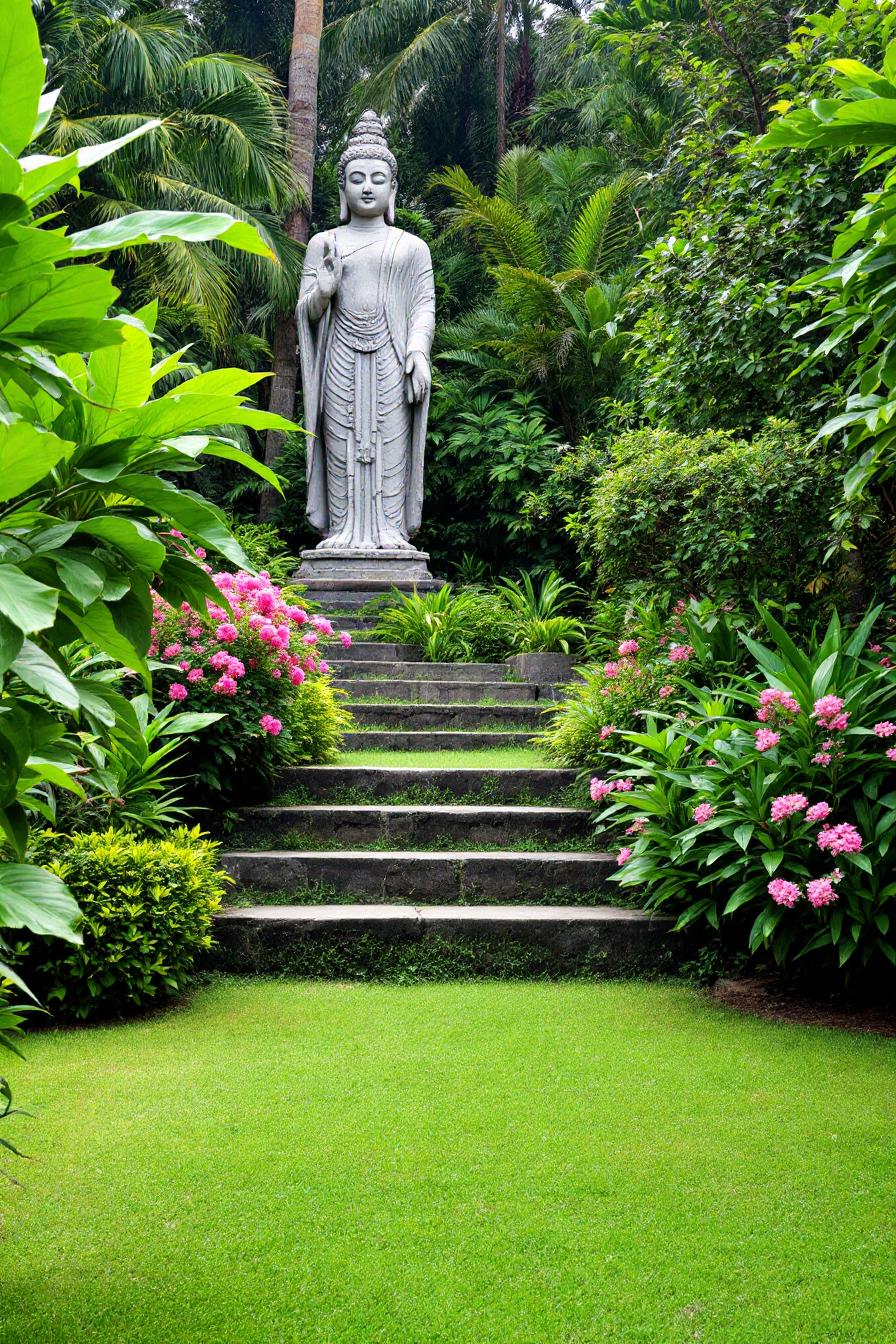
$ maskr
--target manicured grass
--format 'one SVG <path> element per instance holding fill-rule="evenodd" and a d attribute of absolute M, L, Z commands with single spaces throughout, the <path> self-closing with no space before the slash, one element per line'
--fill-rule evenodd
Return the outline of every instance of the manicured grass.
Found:
<path fill-rule="evenodd" d="M 550 767 L 551 763 L 543 753 L 534 748 L 522 747 L 499 747 L 479 750 L 441 750 L 399 751 L 387 749 L 370 749 L 341 752 L 335 763 L 339 765 L 393 765 L 399 767 L 430 767 L 435 769 L 447 767 L 486 768 L 504 769 L 515 767 L 538 768 Z"/>
<path fill-rule="evenodd" d="M 684 987 L 635 983 L 383 985 L 221 980 L 180 1009 L 135 1024 L 32 1036 L 27 1065 L 7 1065 L 20 1099 L 39 1114 L 3 1127 L 39 1159 L 16 1169 L 25 1186 L 2 1194 L 0 1338 L 9 1344 L 658 1344 L 893 1344 L 896 1255 L 893 1210 L 896 1049 L 892 1042 L 742 1019 L 712 1006 Z"/>

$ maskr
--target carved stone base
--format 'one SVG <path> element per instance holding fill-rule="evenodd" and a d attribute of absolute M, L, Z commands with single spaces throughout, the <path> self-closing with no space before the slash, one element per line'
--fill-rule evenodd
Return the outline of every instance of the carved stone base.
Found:
<path fill-rule="evenodd" d="M 373 593 L 396 587 L 400 589 L 426 591 L 442 587 L 442 583 L 432 577 L 428 567 L 429 554 L 412 549 L 362 549 L 328 550 L 313 549 L 301 552 L 302 563 L 296 578 L 315 592 L 327 593 L 360 590 Z"/>

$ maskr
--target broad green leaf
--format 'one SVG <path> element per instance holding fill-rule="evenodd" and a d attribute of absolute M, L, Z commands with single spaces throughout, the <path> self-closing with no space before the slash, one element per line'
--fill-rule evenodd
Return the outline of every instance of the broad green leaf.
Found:
<path fill-rule="evenodd" d="M 70 709 L 76 709 L 79 703 L 77 690 L 61 668 L 37 645 L 26 639 L 22 649 L 11 668 L 25 683 L 48 697 L 52 701 Z"/>
<path fill-rule="evenodd" d="M 10 666 L 21 650 L 24 639 L 23 632 L 12 622 L 0 614 L 0 674 L 4 673 Z"/>
<path fill-rule="evenodd" d="M 152 344 L 146 333 L 130 325 L 122 328 L 122 344 L 94 351 L 89 360 L 88 370 L 91 381 L 91 398 L 103 408 L 114 410 L 130 409 L 141 405 L 149 398 L 152 388 L 151 370 L 153 357 Z M 98 422 L 101 426 L 115 417 L 98 407 L 90 407 L 91 425 Z"/>
<path fill-rule="evenodd" d="M 119 478 L 117 484 L 122 493 L 129 494 L 158 512 L 160 516 L 171 522 L 188 537 L 218 551 L 240 567 L 244 567 L 249 563 L 242 549 L 230 533 L 222 513 L 194 492 L 177 487 L 157 477 L 126 475 Z"/>
<path fill-rule="evenodd" d="M 176 714 L 169 718 L 159 730 L 159 736 L 175 736 L 189 734 L 199 731 L 224 717 L 222 714 L 208 713 L 183 712 Z"/>
<path fill-rule="evenodd" d="M 53 558 L 61 585 L 74 600 L 82 607 L 87 607 L 103 593 L 105 582 L 101 564 L 90 557 L 80 558 L 74 557 L 66 552 L 62 552 Z"/>
<path fill-rule="evenodd" d="M 76 944 L 83 941 L 76 927 L 81 913 L 66 884 L 57 876 L 35 865 L 0 863 L 0 927 L 13 928 L 26 928 L 38 935 L 57 937 Z"/>
<path fill-rule="evenodd" d="M 54 433 L 41 430 L 25 421 L 17 421 L 11 424 L 0 424 L 0 501 L 9 500 L 41 481 L 53 467 L 70 456 L 75 447 L 75 443 L 58 438 Z"/>
<path fill-rule="evenodd" d="M 110 273 L 94 265 L 57 267 L 52 273 L 21 284 L 0 296 L 0 335 L 7 340 L 14 337 L 17 344 L 33 343 L 54 351 L 95 348 L 97 342 L 110 343 L 121 339 L 121 323 L 104 324 L 106 313 L 118 294 Z"/>
<path fill-rule="evenodd" d="M 34 136 L 45 72 L 38 34 L 30 0 L 4 0 L 3 21 L 0 25 L 0 142 L 12 156 L 18 155 L 30 142 Z"/>
<path fill-rule="evenodd" d="M 70 235 L 75 253 L 82 254 L 99 251 L 107 252 L 120 248 L 173 240 L 192 242 L 218 241 L 237 249 L 276 261 L 275 255 L 261 237 L 256 226 L 223 213 L 193 213 L 173 211 L 138 211 Z"/>
<path fill-rule="evenodd" d="M 232 446 L 218 442 L 212 442 L 204 449 L 204 455 L 208 457 L 215 457 L 235 462 L 262 478 L 282 495 L 283 491 L 280 480 L 276 473 L 270 468 L 244 451 Z"/>
<path fill-rule="evenodd" d="M 165 560 L 165 547 L 145 525 L 135 520 L 118 516 L 110 516 L 105 518 L 95 518 L 87 520 L 78 525 L 78 531 L 103 541 L 121 551 L 131 564 L 153 573 L 159 570 Z"/>
<path fill-rule="evenodd" d="M 15 565 L 0 563 L 0 613 L 26 634 L 53 626 L 56 617 L 57 603 L 56 590 L 31 578 Z"/>
<path fill-rule="evenodd" d="M 145 659 L 126 636 L 119 630 L 108 604 L 98 599 L 83 613 L 68 612 L 70 619 L 84 639 L 96 646 L 122 665 L 148 677 L 149 671 Z"/>
<path fill-rule="evenodd" d="M 52 196 L 62 187 L 75 181 L 80 171 L 108 157 L 130 142 L 158 128 L 162 123 L 157 119 L 149 119 L 140 126 L 113 141 L 84 146 L 65 156 L 32 155 L 21 161 L 25 176 L 22 191 L 28 205 L 34 206 Z"/>

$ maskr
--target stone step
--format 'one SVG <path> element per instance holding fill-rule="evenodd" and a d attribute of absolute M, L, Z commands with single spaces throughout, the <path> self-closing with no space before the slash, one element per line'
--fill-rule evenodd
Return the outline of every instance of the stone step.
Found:
<path fill-rule="evenodd" d="M 671 933 L 672 919 L 608 906 L 475 905 L 467 906 L 368 905 L 266 906 L 227 910 L 215 917 L 215 964 L 228 971 L 250 974 L 288 972 L 333 978 L 403 969 L 396 956 L 404 945 L 412 954 L 414 943 L 427 945 L 428 961 L 442 953 L 445 973 L 487 975 L 500 969 L 502 953 L 510 953 L 518 975 L 575 974 L 618 976 L 672 969 L 683 953 L 682 938 Z"/>
<path fill-rule="evenodd" d="M 281 773 L 279 783 L 282 788 L 302 787 L 310 799 L 325 799 L 338 796 L 348 789 L 356 788 L 366 796 L 384 799 L 409 790 L 434 788 L 447 795 L 459 797 L 481 794 L 489 800 L 500 799 L 510 801 L 523 797 L 555 797 L 576 783 L 576 770 L 545 767 L 471 768 L 464 767 L 338 766 L 301 766 L 288 768 Z"/>
<path fill-rule="evenodd" d="M 419 650 L 415 645 L 370 641 L 359 641 L 352 642 L 351 651 L 352 662 L 369 662 L 373 660 L 392 660 L 413 661 L 419 654 Z"/>
<path fill-rule="evenodd" d="M 613 856 L 596 852 L 548 852 L 454 850 L 438 851 L 377 851 L 249 850 L 227 850 L 219 856 L 224 867 L 241 887 L 287 892 L 323 886 L 332 891 L 384 902 L 428 901 L 472 903 L 486 894 L 491 901 L 540 901 L 549 893 L 573 893 L 586 896 L 598 895 L 617 866 Z"/>
<path fill-rule="evenodd" d="M 543 726 L 542 711 L 537 705 L 523 705 L 504 704 L 496 705 L 419 703 L 415 704 L 375 704 L 354 701 L 345 703 L 359 727 L 368 724 L 381 728 L 411 731 L 428 729 L 451 730 L 500 729 L 505 723 L 510 730 L 528 730 L 532 732 Z"/>
<path fill-rule="evenodd" d="M 352 657 L 356 644 L 345 657 L 340 656 L 329 659 L 330 666 L 336 675 L 344 679 L 409 680 L 477 682 L 487 681 L 508 684 L 516 684 L 507 681 L 508 669 L 505 664 L 465 663 L 449 664 L 391 660 L 385 657 L 379 659 L 366 656 L 360 660 Z M 388 646 L 380 645 L 375 646 L 381 649 Z"/>
<path fill-rule="evenodd" d="M 368 729 L 346 732 L 343 736 L 343 749 L 347 751 L 376 750 L 413 751 L 426 751 L 430 752 L 466 750 L 475 751 L 506 747 L 524 747 L 530 744 L 532 734 L 528 731 L 463 731 L 441 730 L 417 731 L 396 731 Z"/>
<path fill-rule="evenodd" d="M 377 622 L 375 617 L 362 617 L 355 615 L 333 615 L 328 617 L 336 629 L 349 631 L 354 637 L 354 632 L 367 632 L 372 630 Z"/>
<path fill-rule="evenodd" d="M 583 808 L 497 805 L 319 805 L 261 806 L 240 809 L 240 825 L 237 839 L 231 842 L 242 847 L 268 847 L 300 835 L 309 846 L 322 841 L 339 841 L 344 847 L 385 842 L 394 848 L 442 845 L 449 849 L 452 842 L 512 848 L 516 842 L 536 839 L 553 844 L 573 840 L 584 842 L 589 837 L 593 812 Z"/>
<path fill-rule="evenodd" d="M 433 704 L 472 704 L 490 700 L 503 704 L 534 703 L 538 697 L 538 687 L 524 683 L 466 680 L 414 680 L 346 678 L 341 677 L 333 682 L 335 686 L 347 692 L 351 700 L 357 701 L 375 697 L 386 700 L 419 702 Z"/>

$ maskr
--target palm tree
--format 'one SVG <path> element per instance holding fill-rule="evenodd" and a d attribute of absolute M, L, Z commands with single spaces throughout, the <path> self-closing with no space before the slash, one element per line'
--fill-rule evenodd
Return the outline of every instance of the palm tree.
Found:
<path fill-rule="evenodd" d="M 490 300 L 440 331 L 440 357 L 476 371 L 477 378 L 511 385 L 537 382 L 552 400 L 570 437 L 575 438 L 596 399 L 613 391 L 624 337 L 619 326 L 624 297 L 633 277 L 633 260 L 644 239 L 635 203 L 640 177 L 627 172 L 608 179 L 608 160 L 604 151 L 559 149 L 538 152 L 522 145 L 509 151 L 500 164 L 494 196 L 485 195 L 459 167 L 435 175 L 433 185 L 447 191 L 452 203 L 444 213 L 449 226 L 473 239 L 486 260 L 495 290 Z"/>
<path fill-rule="evenodd" d="M 276 79 L 266 67 L 243 56 L 210 51 L 189 11 L 150 0 L 33 0 L 53 85 L 62 91 L 41 143 L 54 154 L 113 138 L 150 119 L 163 118 L 161 126 L 83 175 L 82 195 L 67 203 L 67 212 L 85 225 L 126 215 L 136 209 L 219 210 L 255 223 L 277 257 L 276 262 L 232 253 L 213 244 L 167 243 L 125 254 L 118 273 L 131 307 L 154 297 L 160 303 L 160 328 L 179 340 L 187 327 L 196 330 L 213 355 L 226 351 L 260 362 L 266 352 L 265 329 L 273 311 L 296 286 L 301 254 L 282 227 L 279 218 L 293 194 L 287 156 L 286 106 Z"/>

